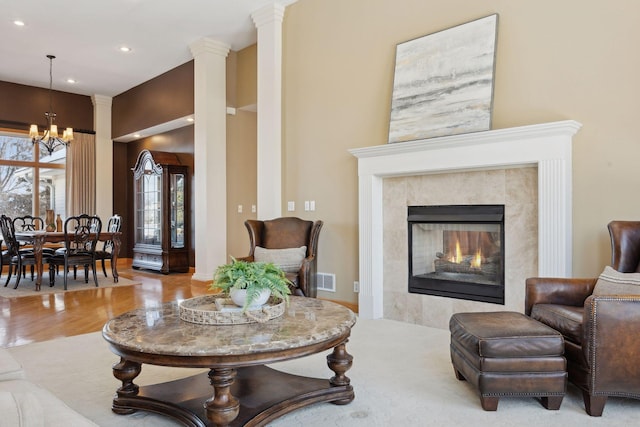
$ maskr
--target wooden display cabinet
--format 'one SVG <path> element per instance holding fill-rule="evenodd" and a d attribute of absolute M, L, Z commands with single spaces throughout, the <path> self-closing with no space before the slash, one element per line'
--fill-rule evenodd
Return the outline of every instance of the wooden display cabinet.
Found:
<path fill-rule="evenodd" d="M 136 269 L 143 268 L 160 271 L 164 274 L 172 272 L 189 272 L 189 211 L 188 167 L 181 164 L 175 153 L 142 150 L 133 169 L 134 179 L 134 242 L 132 267 Z"/>

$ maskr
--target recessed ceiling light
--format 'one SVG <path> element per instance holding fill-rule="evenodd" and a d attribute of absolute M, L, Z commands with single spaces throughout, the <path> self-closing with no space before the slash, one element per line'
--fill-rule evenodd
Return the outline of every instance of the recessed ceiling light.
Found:
<path fill-rule="evenodd" d="M 131 50 L 132 49 L 126 46 L 121 46 L 120 49 L 120 51 L 125 52 L 130 52 Z"/>
<path fill-rule="evenodd" d="M 194 120 L 194 118 L 190 117 L 188 118 L 187 119 L 188 122 L 193 122 Z"/>
<path fill-rule="evenodd" d="M 25 26 L 25 23 L 23 21 L 19 20 L 14 20 L 13 23 L 17 26 Z"/>
<path fill-rule="evenodd" d="M 142 136 L 139 134 L 134 134 L 133 136 L 136 138 L 140 138 Z"/>
<path fill-rule="evenodd" d="M 65 81 L 67 81 L 67 83 L 71 84 L 75 84 L 76 82 L 77 81 L 71 78 L 69 78 Z"/>

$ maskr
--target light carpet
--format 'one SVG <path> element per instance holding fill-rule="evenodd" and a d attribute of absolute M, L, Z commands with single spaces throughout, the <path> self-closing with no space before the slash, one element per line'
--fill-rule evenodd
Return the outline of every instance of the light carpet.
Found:
<path fill-rule="evenodd" d="M 637 426 L 640 418 L 640 400 L 617 398 L 609 398 L 602 417 L 594 418 L 585 413 L 580 392 L 570 384 L 559 411 L 547 411 L 535 398 L 501 398 L 496 412 L 483 411 L 477 394 L 468 383 L 456 379 L 449 359 L 449 331 L 388 320 L 359 320 L 353 330 L 347 349 L 354 357 L 353 366 L 347 373 L 355 390 L 355 401 L 343 406 L 322 403 L 298 410 L 271 423 L 273 427 L 308 426 L 380 427 L 395 426 L 479 426 L 504 427 L 536 425 L 571 427 L 600 426 Z M 119 360 L 110 352 L 99 332 L 8 349 L 22 363 L 28 379 L 48 389 L 77 411 L 102 426 L 150 426 L 159 427 L 180 425 L 158 415 L 141 412 L 130 415 L 116 415 L 110 411 L 111 401 L 119 383 L 112 375 L 111 366 Z M 330 378 L 333 374 L 326 365 L 326 353 L 271 365 L 283 371 L 322 378 Z M 144 365 L 136 384 L 143 385 L 171 380 L 206 371 Z"/>
<path fill-rule="evenodd" d="M 59 292 L 64 292 L 64 278 L 62 274 L 58 274 L 55 279 L 55 286 L 49 287 L 49 276 L 48 272 L 44 272 L 40 291 L 35 291 L 35 279 L 31 282 L 30 273 L 28 270 L 27 275 L 21 279 L 17 289 L 12 289 L 15 285 L 15 274 L 5 288 L 4 286 L 7 276 L 6 271 L 0 278 L 0 297 L 7 298 L 15 298 Z M 77 274 L 77 279 L 73 280 L 73 273 L 70 272 L 67 279 L 67 290 L 66 292 L 91 289 L 96 289 L 91 271 L 89 277 L 89 282 L 85 284 L 84 277 L 84 270 L 80 268 Z M 118 287 L 135 285 L 140 283 L 119 276 L 117 284 L 115 283 L 109 269 L 108 273 L 108 277 L 105 277 L 101 270 L 98 273 L 98 286 L 104 288 L 118 286 Z"/>

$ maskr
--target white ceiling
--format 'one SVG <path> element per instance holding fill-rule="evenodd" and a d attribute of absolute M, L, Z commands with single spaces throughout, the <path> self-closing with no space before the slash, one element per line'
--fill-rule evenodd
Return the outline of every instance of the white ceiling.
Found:
<path fill-rule="evenodd" d="M 189 45 L 204 37 L 229 44 L 232 50 L 237 51 L 256 42 L 257 32 L 251 18 L 253 12 L 273 3 L 290 4 L 297 0 L 51 0 L 0 0 L 0 80 L 44 88 L 49 88 L 49 60 L 46 55 L 51 54 L 57 56 L 53 61 L 53 89 L 77 94 L 115 96 L 191 60 Z M 133 50 L 124 54 L 119 48 L 125 44 Z M 14 25 L 16 19 L 26 24 L 21 27 Z M 71 77 L 78 83 L 70 84 L 65 81 Z"/>

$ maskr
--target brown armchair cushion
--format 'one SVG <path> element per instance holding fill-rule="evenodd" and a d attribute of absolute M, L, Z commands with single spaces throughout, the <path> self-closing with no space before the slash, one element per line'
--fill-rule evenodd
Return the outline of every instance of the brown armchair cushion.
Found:
<path fill-rule="evenodd" d="M 535 304 L 532 309 L 531 317 L 549 326 L 562 334 L 568 340 L 578 344 L 582 344 L 583 324 L 583 307 L 579 307 L 554 304 Z"/>
<path fill-rule="evenodd" d="M 607 266 L 599 277 L 593 291 L 593 295 L 640 295 L 640 273 L 622 273 L 615 270 L 611 267 Z"/>

